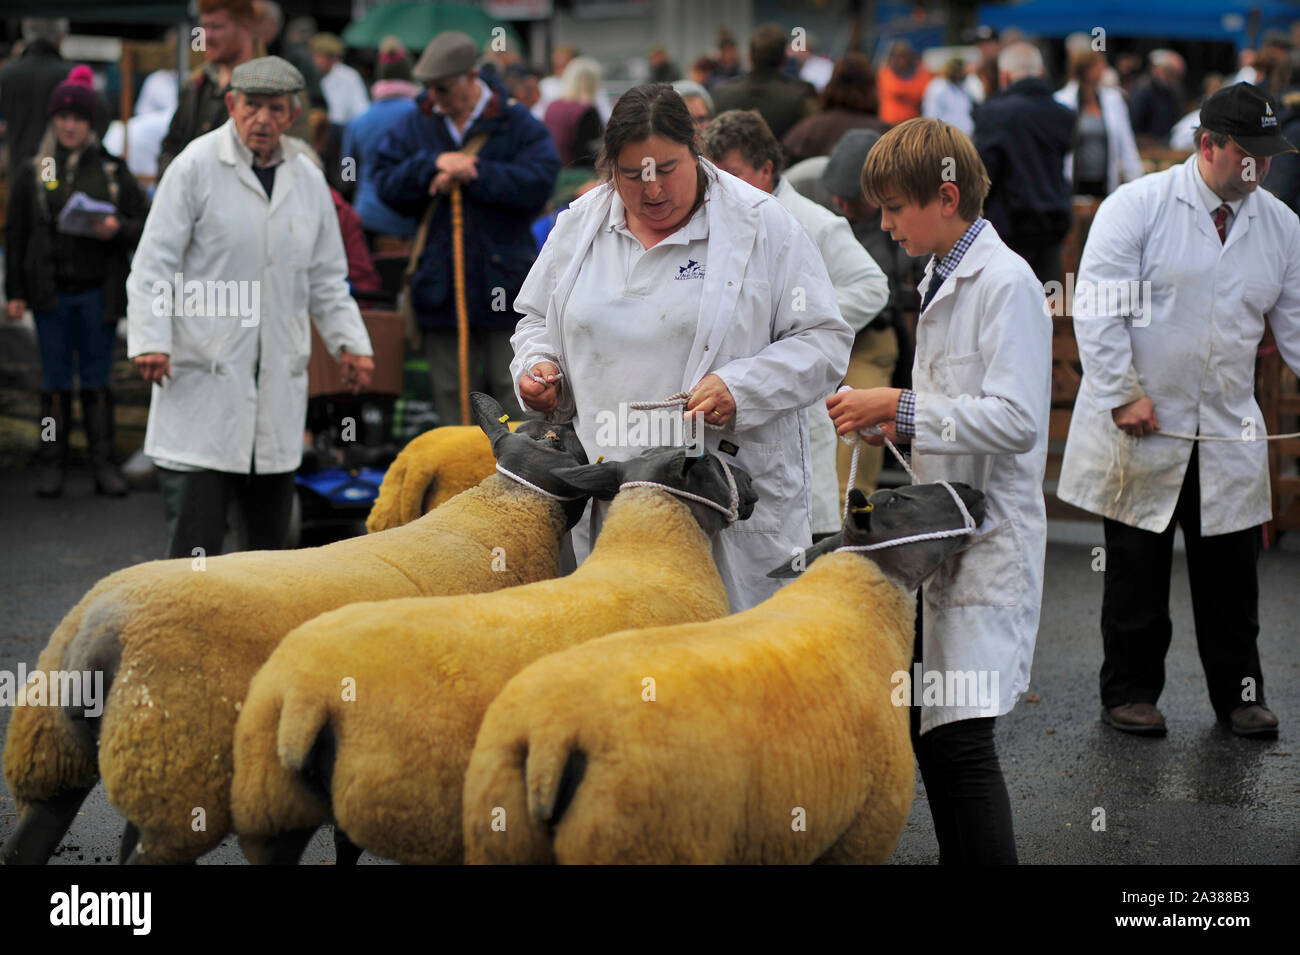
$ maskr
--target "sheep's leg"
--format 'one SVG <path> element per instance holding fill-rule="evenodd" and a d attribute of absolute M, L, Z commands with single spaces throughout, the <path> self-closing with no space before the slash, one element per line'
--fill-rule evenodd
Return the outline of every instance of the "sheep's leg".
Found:
<path fill-rule="evenodd" d="M 16 830 L 0 851 L 0 865 L 45 864 L 69 828 L 81 805 L 93 786 L 66 791 L 50 800 L 32 800 L 25 803 Z"/>
<path fill-rule="evenodd" d="M 334 842 L 336 853 L 336 865 L 353 865 L 357 864 L 362 853 L 363 849 L 352 842 L 342 830 L 334 826 Z"/>
<path fill-rule="evenodd" d="M 139 841 L 139 830 L 134 824 L 128 821 L 123 830 L 119 853 L 119 864 L 126 864 L 127 859 L 132 855 Z"/>
<path fill-rule="evenodd" d="M 306 828 L 282 832 L 267 838 L 255 840 L 241 839 L 241 846 L 250 863 L 257 865 L 297 865 L 309 842 L 319 827 L 314 826 Z"/>

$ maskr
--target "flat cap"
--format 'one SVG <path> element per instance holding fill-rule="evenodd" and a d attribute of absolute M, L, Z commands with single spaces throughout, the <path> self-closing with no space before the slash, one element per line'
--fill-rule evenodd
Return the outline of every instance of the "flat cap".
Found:
<path fill-rule="evenodd" d="M 434 37 L 426 47 L 412 71 L 413 79 L 424 84 L 465 72 L 476 65 L 478 57 L 477 45 L 469 35 L 459 31 L 446 31 Z"/>
<path fill-rule="evenodd" d="M 233 70 L 230 85 L 231 90 L 248 94 L 275 95 L 295 93 L 305 88 L 304 78 L 299 70 L 288 61 L 277 56 L 266 56 L 242 63 Z"/>
<path fill-rule="evenodd" d="M 882 136 L 873 129 L 857 129 L 846 132 L 832 150 L 821 178 L 822 185 L 833 195 L 846 200 L 861 196 L 861 175 L 868 152 Z"/>
<path fill-rule="evenodd" d="M 308 46 L 310 51 L 314 53 L 338 56 L 342 57 L 344 50 L 344 45 L 339 36 L 326 32 L 316 33 L 309 41 Z"/>

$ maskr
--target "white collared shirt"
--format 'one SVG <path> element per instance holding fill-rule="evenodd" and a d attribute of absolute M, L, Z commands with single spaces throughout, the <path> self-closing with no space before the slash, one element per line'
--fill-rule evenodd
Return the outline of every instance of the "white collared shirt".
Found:
<path fill-rule="evenodd" d="M 1235 218 L 1245 198 L 1229 201 L 1220 198 L 1205 182 L 1199 171 L 1199 162 L 1192 162 L 1194 173 L 1193 178 L 1201 203 L 1209 212 L 1212 219 L 1220 205 L 1226 202 L 1229 208 L 1229 213 L 1225 222 L 1224 237 L 1230 234 Z"/>
<path fill-rule="evenodd" d="M 482 113 L 492 96 L 492 89 L 480 79 L 476 77 L 475 81 L 480 89 L 479 99 L 464 126 L 464 130 L 468 130 Z M 435 111 L 442 116 L 449 132 L 457 146 L 463 146 L 464 138 L 463 132 L 450 117 L 435 105 Z"/>
<path fill-rule="evenodd" d="M 577 408 L 575 424 L 583 444 L 612 460 L 629 459 L 651 444 L 674 443 L 672 435 L 628 436 L 628 426 L 617 429 L 620 417 L 627 419 L 627 403 L 663 399 L 673 392 L 684 373 L 697 335 L 708 248 L 708 220 L 705 202 L 679 229 L 647 250 L 627 227 L 625 207 L 615 193 L 605 225 L 595 235 L 568 302 L 562 332 L 570 364 L 570 379 L 583 384 L 573 391 Z M 649 360 L 627 361 L 629 355 L 642 356 Z"/>

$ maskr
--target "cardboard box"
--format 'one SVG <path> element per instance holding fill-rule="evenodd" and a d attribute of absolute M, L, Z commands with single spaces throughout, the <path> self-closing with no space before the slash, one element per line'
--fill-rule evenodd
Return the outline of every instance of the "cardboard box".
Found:
<path fill-rule="evenodd" d="M 373 348 L 375 368 L 370 385 L 363 389 L 362 394 L 402 395 L 403 386 L 403 371 L 405 352 L 402 315 L 396 311 L 362 310 L 362 316 Z M 341 377 L 339 365 L 327 351 L 324 343 L 313 324 L 312 329 L 312 349 L 309 367 L 309 398 L 320 395 L 349 392 Z"/>

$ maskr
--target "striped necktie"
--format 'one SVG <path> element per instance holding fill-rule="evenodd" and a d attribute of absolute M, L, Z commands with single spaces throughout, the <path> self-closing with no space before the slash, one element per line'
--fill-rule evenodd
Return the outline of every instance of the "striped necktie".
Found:
<path fill-rule="evenodd" d="M 1225 203 L 1219 206 L 1215 211 L 1214 216 L 1214 223 L 1222 244 L 1226 241 L 1227 223 L 1227 219 L 1230 209 L 1228 205 Z"/>

